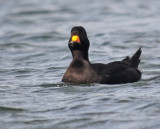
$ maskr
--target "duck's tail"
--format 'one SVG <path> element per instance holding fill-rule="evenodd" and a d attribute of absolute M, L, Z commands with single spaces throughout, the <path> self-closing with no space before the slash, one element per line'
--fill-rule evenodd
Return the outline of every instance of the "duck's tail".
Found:
<path fill-rule="evenodd" d="M 121 60 L 131 65 L 131 67 L 136 68 L 138 68 L 138 66 L 140 62 L 140 57 L 142 52 L 141 47 L 137 50 L 137 52 L 130 58 L 128 55 L 125 59 Z"/>
<path fill-rule="evenodd" d="M 140 62 L 140 57 L 142 52 L 141 47 L 140 47 L 135 54 L 131 57 L 130 61 L 130 65 L 134 68 L 138 68 L 138 66 Z"/>

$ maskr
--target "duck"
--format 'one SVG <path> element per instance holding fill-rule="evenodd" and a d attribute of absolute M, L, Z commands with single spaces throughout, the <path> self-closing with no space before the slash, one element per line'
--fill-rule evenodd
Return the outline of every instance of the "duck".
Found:
<path fill-rule="evenodd" d="M 107 64 L 99 63 L 95 63 L 93 64 L 89 61 L 88 52 L 90 44 L 87 34 L 86 30 L 81 26 L 76 26 L 71 29 L 71 35 L 69 39 L 68 46 L 71 52 L 72 56 L 72 60 L 69 66 L 63 76 L 62 81 L 62 82 L 71 83 L 81 84 L 90 83 L 109 84 L 114 84 L 131 83 L 136 82 L 141 79 L 142 72 L 138 69 L 138 66 L 140 62 L 140 57 L 142 52 L 141 47 L 137 50 L 133 56 L 131 57 L 128 56 L 123 59 L 120 61 L 115 61 Z"/>

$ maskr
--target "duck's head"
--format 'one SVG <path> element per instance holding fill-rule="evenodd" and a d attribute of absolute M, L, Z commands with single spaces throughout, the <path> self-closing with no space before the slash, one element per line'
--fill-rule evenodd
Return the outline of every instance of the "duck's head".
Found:
<path fill-rule="evenodd" d="M 73 58 L 79 56 L 80 56 L 85 59 L 88 60 L 88 51 L 90 43 L 89 42 L 86 31 L 83 27 L 79 26 L 75 26 L 77 27 L 73 27 L 71 31 L 71 37 L 70 37 L 68 45 L 72 53 L 73 57 Z"/>

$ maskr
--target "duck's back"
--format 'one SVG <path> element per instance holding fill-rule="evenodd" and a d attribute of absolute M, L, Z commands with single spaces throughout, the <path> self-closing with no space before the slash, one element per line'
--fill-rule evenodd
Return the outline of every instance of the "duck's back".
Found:
<path fill-rule="evenodd" d="M 102 64 L 98 63 L 96 64 L 92 64 L 92 66 L 98 75 L 101 76 L 101 79 L 100 83 L 113 84 L 123 83 L 132 82 L 138 81 L 141 77 L 141 72 L 137 69 L 132 67 L 128 64 L 122 61 L 115 61 L 117 62 L 112 62 L 108 64 Z"/>

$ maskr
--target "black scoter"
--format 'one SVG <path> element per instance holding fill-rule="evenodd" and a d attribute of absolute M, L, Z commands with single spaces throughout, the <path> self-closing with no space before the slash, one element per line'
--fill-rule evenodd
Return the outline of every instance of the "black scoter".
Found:
<path fill-rule="evenodd" d="M 66 71 L 62 79 L 63 82 L 76 83 L 95 83 L 108 84 L 112 84 L 131 83 L 140 80 L 141 76 L 141 71 L 137 69 L 140 62 L 141 48 L 141 46 L 137 51 L 131 58 L 128 56 L 121 61 L 117 61 L 106 64 L 99 63 L 91 64 L 88 57 L 88 52 L 90 44 L 86 31 L 83 27 L 79 26 L 77 26 L 72 28 L 71 32 L 71 36 L 68 43 L 68 46 L 72 54 L 73 58 L 73 59 Z"/>

